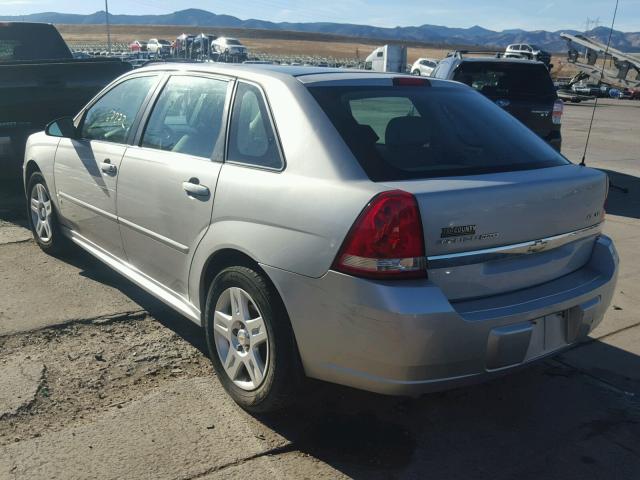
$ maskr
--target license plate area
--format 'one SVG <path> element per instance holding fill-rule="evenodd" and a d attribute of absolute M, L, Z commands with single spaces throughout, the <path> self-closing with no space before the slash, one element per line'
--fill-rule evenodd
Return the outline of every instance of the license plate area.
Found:
<path fill-rule="evenodd" d="M 532 331 L 528 350 L 524 361 L 534 359 L 557 350 L 567 345 L 567 311 L 556 313 L 541 317 L 532 321 Z"/>

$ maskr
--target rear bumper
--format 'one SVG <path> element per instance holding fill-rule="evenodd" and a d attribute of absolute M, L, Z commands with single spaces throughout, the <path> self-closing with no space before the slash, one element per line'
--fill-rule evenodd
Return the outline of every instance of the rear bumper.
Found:
<path fill-rule="evenodd" d="M 365 390 L 394 395 L 414 395 L 482 381 L 562 350 L 586 337 L 601 321 L 613 295 L 617 276 L 618 258 L 612 240 L 602 235 L 596 242 L 590 261 L 578 271 L 542 285 L 518 291 L 477 300 L 450 303 L 439 288 L 429 280 L 397 283 L 364 280 L 331 271 L 321 278 L 313 279 L 263 265 L 281 294 L 290 317 L 305 370 L 308 376 Z"/>

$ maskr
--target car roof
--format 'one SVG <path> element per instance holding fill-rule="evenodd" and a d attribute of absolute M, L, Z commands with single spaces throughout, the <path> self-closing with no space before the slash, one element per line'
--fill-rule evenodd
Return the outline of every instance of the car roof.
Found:
<path fill-rule="evenodd" d="M 542 62 L 537 61 L 533 60 L 513 58 L 507 58 L 485 57 L 464 57 L 458 60 L 462 62 L 482 62 L 505 63 L 533 64 L 542 64 Z"/>
<path fill-rule="evenodd" d="M 314 83 L 332 83 L 337 82 L 348 83 L 363 81 L 378 82 L 388 80 L 395 77 L 406 77 L 416 79 L 414 75 L 399 73 L 386 73 L 352 69 L 345 69 L 325 67 L 301 66 L 286 66 L 270 64 L 243 64 L 217 62 L 195 63 L 162 63 L 158 62 L 133 71 L 132 75 L 144 71 L 178 71 L 199 72 L 233 76 L 250 80 L 256 75 L 270 77 L 283 80 L 290 79 L 296 79 L 302 83 L 308 85 Z M 429 78 L 428 81 L 435 84 L 456 84 L 453 82 Z"/>

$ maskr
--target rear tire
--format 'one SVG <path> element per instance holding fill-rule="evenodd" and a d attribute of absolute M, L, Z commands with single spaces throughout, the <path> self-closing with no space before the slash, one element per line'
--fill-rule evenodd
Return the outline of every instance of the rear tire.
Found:
<path fill-rule="evenodd" d="M 226 268 L 217 275 L 210 286 L 207 297 L 205 315 L 205 329 L 206 341 L 211 361 L 221 383 L 233 400 L 244 409 L 252 413 L 265 413 L 279 410 L 292 403 L 301 386 L 303 376 L 294 336 L 283 303 L 274 287 L 259 273 L 249 267 L 236 266 Z"/>
<path fill-rule="evenodd" d="M 40 248 L 45 252 L 51 255 L 59 255 L 65 252 L 69 246 L 69 240 L 63 235 L 61 231 L 55 206 L 43 175 L 39 171 L 35 171 L 31 176 L 28 182 L 26 191 L 27 201 L 27 216 L 34 239 Z"/>

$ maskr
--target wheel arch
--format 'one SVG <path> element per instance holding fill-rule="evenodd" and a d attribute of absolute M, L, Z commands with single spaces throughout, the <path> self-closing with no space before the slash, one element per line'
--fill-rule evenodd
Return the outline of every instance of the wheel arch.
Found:
<path fill-rule="evenodd" d="M 280 298 L 284 308 L 284 303 L 275 285 L 267 273 L 260 266 L 258 262 L 246 253 L 240 250 L 232 248 L 221 248 L 208 256 L 201 269 L 199 277 L 199 282 L 197 290 L 198 296 L 197 304 L 201 312 L 201 323 L 204 322 L 204 313 L 209 287 L 216 275 L 224 269 L 233 266 L 244 266 L 253 269 L 264 277 Z"/>
<path fill-rule="evenodd" d="M 33 173 L 38 172 L 43 173 L 36 161 L 30 158 L 25 165 L 24 169 L 24 173 L 23 184 L 25 191 L 26 191 L 29 180 Z"/>

